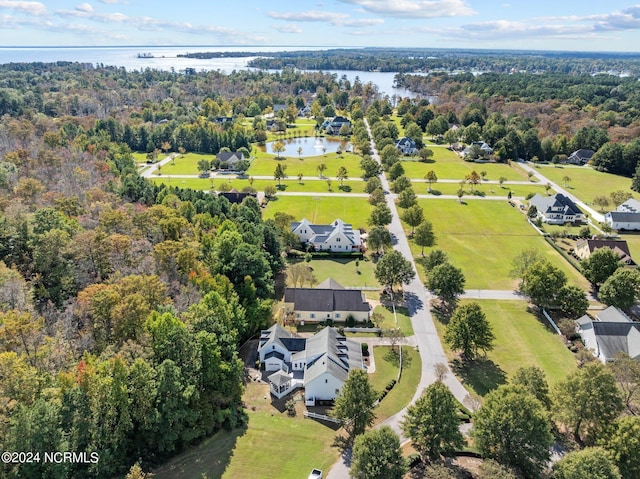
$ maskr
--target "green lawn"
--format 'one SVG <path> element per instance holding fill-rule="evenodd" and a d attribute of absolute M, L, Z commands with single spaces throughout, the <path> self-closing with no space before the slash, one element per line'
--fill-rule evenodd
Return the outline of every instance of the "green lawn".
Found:
<path fill-rule="evenodd" d="M 326 176 L 335 177 L 337 171 L 340 166 L 344 166 L 347 170 L 349 177 L 353 177 L 358 178 L 362 175 L 362 171 L 359 166 L 361 157 L 359 155 L 351 153 L 345 153 L 339 156 L 335 153 L 328 153 L 324 155 L 300 158 L 296 157 L 282 157 L 279 159 L 275 156 L 263 152 L 259 152 L 246 173 L 249 176 L 273 176 L 275 170 L 277 165 L 281 164 L 286 167 L 286 174 L 291 177 L 296 177 L 300 172 L 305 176 L 319 176 L 317 166 L 323 163 L 327 166 L 322 175 Z"/>
<path fill-rule="evenodd" d="M 506 202 L 492 201 L 467 201 L 465 205 L 451 199 L 421 199 L 417 201 L 423 208 L 426 219 L 430 220 L 433 224 L 436 241 L 434 248 L 442 249 L 448 254 L 452 263 L 463 270 L 466 280 L 466 289 L 509 289 L 516 286 L 516 281 L 508 277 L 513 258 L 525 248 L 535 248 L 543 251 L 550 260 L 567 274 L 569 281 L 588 290 L 588 282 L 562 258 L 526 221 L 524 215 Z M 421 248 L 410 241 L 414 256 L 419 262 Z M 419 266 L 419 272 L 423 275 L 423 268 Z M 425 248 L 425 253 L 429 252 L 431 248 Z"/>
<path fill-rule="evenodd" d="M 305 218 L 315 224 L 328 224 L 338 218 L 352 224 L 354 228 L 366 227 L 372 207 L 366 198 L 353 198 L 334 196 L 330 197 L 324 196 L 309 196 L 305 197 L 282 196 L 270 201 L 263 214 L 265 219 L 273 217 L 276 212 L 284 212 L 294 216 L 298 220 Z"/>
<path fill-rule="evenodd" d="M 564 176 L 569 177 L 571 181 L 568 182 L 566 189 L 586 203 L 591 204 L 596 196 L 608 196 L 612 191 L 622 190 L 630 192 L 631 179 L 625 177 L 597 171 L 587 167 L 541 166 L 538 170 L 540 173 L 556 183 L 560 186 L 564 187 Z"/>
<path fill-rule="evenodd" d="M 313 270 L 314 275 L 319 284 L 328 278 L 333 278 L 343 286 L 356 287 L 380 287 L 380 286 L 374 275 L 375 265 L 371 260 L 366 257 L 359 261 L 358 271 L 361 273 L 356 272 L 355 259 L 340 258 L 322 259 L 314 259 L 308 264 Z M 291 286 L 287 278 L 287 284 Z"/>
<path fill-rule="evenodd" d="M 381 402 L 375 410 L 376 416 L 376 422 L 380 422 L 397 413 L 409 403 L 416 391 L 420 379 L 421 367 L 421 359 L 418 351 L 411 347 L 403 346 L 403 370 L 400 380 Z M 376 368 L 375 372 L 369 375 L 370 381 L 375 390 L 382 391 L 391 380 L 397 378 L 398 368 L 398 355 L 391 352 L 391 346 L 378 346 L 373 348 Z"/>
<path fill-rule="evenodd" d="M 497 196 L 507 198 L 508 192 L 511 191 L 513 197 L 525 197 L 530 193 L 546 195 L 545 186 L 538 184 L 515 184 L 511 185 L 507 184 L 503 185 L 482 183 L 474 186 L 472 193 L 470 184 L 464 184 L 464 197 L 469 198 L 476 196 Z M 444 195 L 456 195 L 460 187 L 460 183 L 444 183 L 440 182 L 432 185 L 432 193 L 434 196 L 439 194 Z M 428 194 L 428 184 L 425 182 L 412 182 L 413 188 L 417 194 Z M 549 194 L 554 194 L 554 190 L 549 190 Z"/>
<path fill-rule="evenodd" d="M 172 161 L 163 166 L 161 170 L 162 174 L 179 175 L 197 175 L 201 172 L 198 171 L 197 165 L 200 160 L 204 159 L 208 161 L 215 159 L 215 155 L 210 154 L 192 153 L 186 153 L 177 157 Z"/>
<path fill-rule="evenodd" d="M 246 434 L 238 439 L 229 465 L 222 476 L 209 475 L 209 477 L 220 477 L 224 479 L 249 478 L 285 478 L 297 479 L 307 474 L 315 467 L 327 472 L 338 457 L 338 450 L 331 446 L 336 433 L 330 428 L 312 420 L 299 417 L 291 418 L 282 413 L 273 415 L 266 413 L 249 411 L 249 426 Z"/>
<path fill-rule="evenodd" d="M 147 154 L 142 152 L 132 152 L 132 155 L 136 163 L 146 163 L 147 161 Z"/>
<path fill-rule="evenodd" d="M 481 359 L 462 367 L 454 360 L 454 368 L 466 387 L 477 394 L 483 396 L 489 391 L 506 382 L 518 368 L 528 366 L 538 366 L 545 372 L 548 382 L 552 385 L 563 379 L 577 367 L 575 358 L 566 347 L 560 337 L 534 315 L 527 311 L 527 303 L 523 301 L 502 301 L 484 300 L 478 301 L 492 327 L 495 338 L 494 349 L 488 353 L 486 359 Z M 436 321 L 439 335 L 443 337 L 445 326 L 440 321 Z M 454 359 L 455 355 L 446 344 L 442 344 L 450 360 Z M 470 302 L 466 300 L 460 303 Z"/>
<path fill-rule="evenodd" d="M 252 185 L 247 178 L 237 178 L 234 174 L 228 177 L 196 178 L 170 178 L 163 176 L 151 178 L 155 183 L 160 184 L 176 185 L 201 190 L 219 190 L 222 184 L 226 184 L 241 190 L 246 187 L 252 186 L 257 191 L 264 191 L 266 186 L 277 186 L 276 180 L 266 180 L 254 179 Z M 297 179 L 281 180 L 281 191 L 294 192 L 306 192 L 315 193 L 319 192 L 350 193 L 365 193 L 364 189 L 366 185 L 364 181 L 344 181 L 342 189 L 338 180 L 332 180 L 330 191 L 326 180 L 307 180 L 300 182 Z"/>
<path fill-rule="evenodd" d="M 374 312 L 379 312 L 384 316 L 384 320 L 377 326 L 383 329 L 389 329 L 399 327 L 404 336 L 410 336 L 414 334 L 409 314 L 407 308 L 396 308 L 396 314 L 398 322 L 396 325 L 391 306 L 384 306 L 380 305 L 375 308 Z"/>
<path fill-rule="evenodd" d="M 501 176 L 506 178 L 509 181 L 526 181 L 527 177 L 521 171 L 506 164 L 496 163 L 479 163 L 467 162 L 459 158 L 457 154 L 443 147 L 433 147 L 434 155 L 428 162 L 423 162 L 408 160 L 402 162 L 406 175 L 410 178 L 423 178 L 429 170 L 434 170 L 439 179 L 464 179 L 467 174 L 474 170 L 479 174 L 482 170 L 487 172 L 486 179 L 497 181 Z"/>

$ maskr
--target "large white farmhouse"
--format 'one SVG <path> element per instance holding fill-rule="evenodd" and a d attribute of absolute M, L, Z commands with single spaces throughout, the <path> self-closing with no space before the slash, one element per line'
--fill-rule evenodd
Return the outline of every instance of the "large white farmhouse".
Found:
<path fill-rule="evenodd" d="M 354 230 L 351 224 L 348 224 L 339 219 L 334 220 L 330 225 L 316 225 L 312 224 L 304 217 L 300 222 L 291 222 L 291 231 L 299 237 L 301 243 L 312 245 L 316 251 L 352 252 L 361 250 L 362 244 L 359 230 Z"/>
<path fill-rule="evenodd" d="M 335 399 L 345 382 L 351 369 L 364 369 L 360 343 L 347 338 L 339 333 L 335 328 L 327 327 L 309 338 L 297 338 L 276 323 L 270 328 L 261 332 L 258 350 L 261 363 L 266 371 L 274 371 L 268 378 L 271 392 L 276 398 L 281 398 L 298 388 L 305 388 L 305 403 L 312 406 L 317 401 L 329 401 Z"/>

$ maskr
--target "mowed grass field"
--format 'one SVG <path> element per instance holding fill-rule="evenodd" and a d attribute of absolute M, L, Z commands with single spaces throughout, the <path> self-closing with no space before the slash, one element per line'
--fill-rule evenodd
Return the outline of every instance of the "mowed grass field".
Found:
<path fill-rule="evenodd" d="M 506 202 L 492 201 L 468 200 L 464 205 L 453 199 L 419 199 L 418 202 L 424 211 L 425 218 L 432 222 L 437 244 L 432 248 L 425 248 L 425 254 L 432 249 L 441 249 L 445 251 L 454 265 L 462 269 L 466 279 L 465 288 L 470 289 L 513 289 L 518 281 L 508 277 L 512 259 L 524 249 L 535 248 L 543 252 L 550 261 L 566 273 L 570 282 L 588 290 L 588 282 L 556 252 L 527 222 L 524 215 Z M 410 240 L 411 247 L 415 258 L 419 261 L 421 248 Z M 424 269 L 418 265 L 419 271 L 424 278 Z"/>
<path fill-rule="evenodd" d="M 163 166 L 161 169 L 161 174 L 180 175 L 198 175 L 199 173 L 197 166 L 200 160 L 204 159 L 210 162 L 215 159 L 215 155 L 211 154 L 193 153 L 186 153 L 177 157 Z"/>
<path fill-rule="evenodd" d="M 246 174 L 249 176 L 273 176 L 276 166 L 279 164 L 286 166 L 286 174 L 291 177 L 296 177 L 300 172 L 305 176 L 319 176 L 319 172 L 317 168 L 320 164 L 325 164 L 326 168 L 323 172 L 323 176 L 330 177 L 335 177 L 338 169 L 343 166 L 347 169 L 349 177 L 359 178 L 363 174 L 359 165 L 361 157 L 359 155 L 351 153 L 344 153 L 338 156 L 335 152 L 322 155 L 301 158 L 290 156 L 277 158 L 275 155 L 259 152 L 256 156 Z"/>
<path fill-rule="evenodd" d="M 421 179 L 431 170 L 435 171 L 439 179 L 464 179 L 470 172 L 475 170 L 479 175 L 482 170 L 487 172 L 486 179 L 497 181 L 501 176 L 506 178 L 509 181 L 527 181 L 527 176 L 521 170 L 510 166 L 508 164 L 494 163 L 481 163 L 467 162 L 463 160 L 454 152 L 449 150 L 445 147 L 439 146 L 430 148 L 434 151 L 434 156 L 427 162 L 421 162 L 414 160 L 405 159 L 402 163 L 406 176 L 410 178 L 417 178 Z"/>
<path fill-rule="evenodd" d="M 481 396 L 509 380 L 519 367 L 536 366 L 543 370 L 550 386 L 564 379 L 577 368 L 577 363 L 572 353 L 568 350 L 559 336 L 533 314 L 527 311 L 527 303 L 523 301 L 505 301 L 483 300 L 478 302 L 492 327 L 495 338 L 494 349 L 488 352 L 486 358 L 482 358 L 462 368 L 458 362 L 454 361 L 454 368 L 466 387 Z M 443 337 L 446 326 L 436 319 L 439 336 Z M 458 356 L 443 343 L 449 360 L 453 360 Z M 461 305 L 471 300 L 462 300 Z"/>
<path fill-rule="evenodd" d="M 587 167 L 551 166 L 542 165 L 537 169 L 540 173 L 560 186 L 564 187 L 564 178 L 566 175 L 570 180 L 565 188 L 581 200 L 590 205 L 596 196 L 607 196 L 614 191 L 621 190 L 630 192 L 631 179 L 625 177 L 597 171 Z"/>
<path fill-rule="evenodd" d="M 272 405 L 268 384 L 248 382 L 243 398 L 247 405 L 248 423 L 245 427 L 229 431 L 220 431 L 199 445 L 177 456 L 154 472 L 157 479 L 192 478 L 196 479 L 202 477 L 230 479 L 243 478 L 256 478 L 269 479 L 273 478 L 298 479 L 303 471 L 305 476 L 314 466 L 326 471 L 338 459 L 338 450 L 332 446 L 336 432 L 332 429 L 314 420 L 306 419 L 302 416 L 303 406 L 299 400 L 296 404 L 297 415 L 292 418 Z M 283 444 L 295 445 L 295 454 L 283 447 Z M 299 392 L 293 396 L 300 398 Z"/>
<path fill-rule="evenodd" d="M 269 202 L 262 215 L 265 219 L 273 217 L 276 212 L 284 212 L 294 216 L 298 221 L 306 217 L 312 224 L 328 224 L 338 218 L 352 224 L 354 228 L 367 227 L 367 223 L 372 207 L 368 202 L 367 198 L 352 198 L 341 196 L 281 196 Z"/>
<path fill-rule="evenodd" d="M 222 185 L 227 185 L 240 191 L 244 188 L 252 186 L 256 191 L 263 192 L 267 186 L 272 186 L 277 187 L 277 181 L 273 180 L 254 179 L 252 184 L 248 178 L 238 178 L 234 175 L 224 176 L 219 176 L 208 178 L 171 178 L 164 176 L 151 178 L 152 181 L 158 184 L 164 184 L 191 188 L 199 190 L 212 190 L 219 191 Z M 291 192 L 328 193 L 365 193 L 364 189 L 366 185 L 364 181 L 354 181 L 344 180 L 342 189 L 339 180 L 332 180 L 330 189 L 326 180 L 304 180 L 300 182 L 296 179 L 281 180 L 281 191 Z"/>
<path fill-rule="evenodd" d="M 314 259 L 307 264 L 312 268 L 314 274 L 319 284 L 329 278 L 332 278 L 345 287 L 375 287 L 379 288 L 380 286 L 374 275 L 375 265 L 371 260 L 365 257 L 364 259 L 360 260 L 357 269 L 355 265 L 355 259 L 341 258 Z M 293 285 L 287 276 L 287 285 L 293 287 Z"/>
<path fill-rule="evenodd" d="M 546 191 L 543 185 L 534 183 L 528 184 L 505 184 L 501 186 L 497 184 L 483 183 L 473 186 L 473 192 L 470 185 L 466 182 L 463 188 L 465 197 L 471 197 L 476 196 L 485 197 L 496 196 L 506 198 L 510 190 L 513 197 L 525 197 L 531 193 L 538 193 L 542 195 L 546 195 Z M 432 185 L 432 196 L 443 195 L 456 195 L 460 187 L 460 183 L 447 183 L 439 182 Z M 428 184 L 425 182 L 412 181 L 413 190 L 418 194 L 428 194 Z M 551 188 L 549 194 L 555 193 Z"/>

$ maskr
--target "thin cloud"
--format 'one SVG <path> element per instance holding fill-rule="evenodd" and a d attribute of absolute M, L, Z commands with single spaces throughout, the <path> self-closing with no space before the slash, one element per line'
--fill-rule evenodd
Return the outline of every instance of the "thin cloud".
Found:
<path fill-rule="evenodd" d="M 445 17 L 468 16 L 475 15 L 477 12 L 470 7 L 466 1 L 462 0 L 337 0 L 343 3 L 357 5 L 367 12 L 377 14 L 383 16 L 403 18 L 432 18 Z"/>
<path fill-rule="evenodd" d="M 108 4 L 128 4 L 129 2 L 125 0 L 98 0 L 101 2 L 99 3 Z"/>
<path fill-rule="evenodd" d="M 303 32 L 303 31 L 298 25 L 294 24 L 286 24 L 284 25 L 274 25 L 273 28 L 277 31 L 281 33 L 294 34 L 299 34 Z"/>
<path fill-rule="evenodd" d="M 46 7 L 43 3 L 34 1 L 27 1 L 5 0 L 0 0 L 0 8 L 4 8 L 28 13 L 32 15 L 42 16 L 47 15 L 47 11 Z"/>
<path fill-rule="evenodd" d="M 335 26 L 354 27 L 366 27 L 378 25 L 385 22 L 381 19 L 353 19 L 347 14 L 331 12 L 315 11 L 308 11 L 306 12 L 268 12 L 267 15 L 273 19 L 294 22 L 321 22 L 328 23 Z"/>

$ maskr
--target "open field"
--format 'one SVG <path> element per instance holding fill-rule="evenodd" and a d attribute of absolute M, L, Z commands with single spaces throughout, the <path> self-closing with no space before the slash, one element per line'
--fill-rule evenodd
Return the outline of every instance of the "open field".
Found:
<path fill-rule="evenodd" d="M 381 402 L 375 410 L 376 416 L 376 422 L 382 421 L 398 412 L 409 403 L 415 393 L 420 378 L 421 366 L 421 360 L 418 351 L 410 347 L 403 346 L 403 371 L 400 380 Z M 376 371 L 370 375 L 370 381 L 375 391 L 382 391 L 391 380 L 397 378 L 398 368 L 398 355 L 391 352 L 391 346 L 378 346 L 372 349 L 375 356 Z"/>
<path fill-rule="evenodd" d="M 362 171 L 359 166 L 361 157 L 359 155 L 351 153 L 344 153 L 340 156 L 335 153 L 329 153 L 323 155 L 299 158 L 290 156 L 277 158 L 275 155 L 259 152 L 256 156 L 246 174 L 249 176 L 272 176 L 277 165 L 281 164 L 286 167 L 286 174 L 292 177 L 294 177 L 301 173 L 305 176 L 319 176 L 318 166 L 323 163 L 327 166 L 322 175 L 334 177 L 339 167 L 343 166 L 347 169 L 349 176 L 358 178 L 362 175 Z"/>
<path fill-rule="evenodd" d="M 483 300 L 478 302 L 492 327 L 495 337 L 494 350 L 487 353 L 487 357 L 478 359 L 472 364 L 464 366 L 455 361 L 456 355 L 443 342 L 448 358 L 454 361 L 454 369 L 467 388 L 483 397 L 489 391 L 506 382 L 518 368 L 526 366 L 538 366 L 543 370 L 550 385 L 554 384 L 563 379 L 577 367 L 576 361 L 559 336 L 533 314 L 527 311 L 526 301 L 501 301 Z M 443 336 L 445 328 L 443 323 L 436 320 L 439 336 Z"/>
<path fill-rule="evenodd" d="M 263 213 L 265 219 L 273 217 L 276 212 L 284 212 L 294 216 L 298 220 L 305 218 L 316 224 L 328 224 L 335 219 L 339 218 L 347 223 L 352 223 L 354 228 L 367 227 L 367 222 L 372 208 L 366 198 L 354 198 L 335 196 L 330 197 L 322 196 L 297 197 L 292 196 L 283 196 L 269 202 Z"/>
<path fill-rule="evenodd" d="M 544 186 L 539 184 L 507 184 L 503 185 L 482 183 L 474 186 L 472 193 L 470 184 L 465 183 L 464 188 L 464 197 L 469 198 L 476 196 L 484 197 L 495 196 L 502 197 L 506 199 L 509 192 L 515 197 L 525 197 L 531 193 L 533 194 L 538 193 L 542 195 L 546 195 L 546 191 Z M 445 183 L 439 182 L 432 185 L 432 195 L 456 195 L 460 187 L 460 183 Z M 425 182 L 414 182 L 412 184 L 414 191 L 418 194 L 428 194 L 428 184 Z M 549 194 L 554 194 L 554 190 L 549 190 Z"/>
<path fill-rule="evenodd" d="M 381 287 L 380 286 L 374 275 L 375 265 L 369 258 L 366 257 L 359 261 L 358 272 L 356 270 L 355 259 L 339 258 L 314 259 L 307 264 L 313 269 L 314 275 L 319 283 L 329 278 L 333 278 L 343 286 L 347 287 Z M 290 282 L 287 277 L 287 286 L 293 286 Z"/>
<path fill-rule="evenodd" d="M 220 190 L 221 185 L 225 184 L 235 188 L 241 191 L 244 188 L 251 186 L 257 191 L 262 192 L 266 186 L 277 186 L 277 181 L 273 180 L 259 179 L 254 179 L 252 185 L 249 181 L 249 178 L 237 178 L 234 174 L 227 177 L 223 176 L 219 176 L 208 178 L 170 178 L 163 176 L 151 178 L 155 183 L 185 187 L 201 190 Z M 331 187 L 331 191 L 326 180 L 304 180 L 300 183 L 297 179 L 281 180 L 281 191 L 294 192 L 304 192 L 315 193 L 319 192 L 348 193 L 365 193 L 364 189 L 366 185 L 364 181 L 354 181 L 344 180 L 342 189 L 340 186 L 340 182 L 336 180 L 332 180 Z"/>
<path fill-rule="evenodd" d="M 193 153 L 187 153 L 177 156 L 173 161 L 169 162 L 160 169 L 163 174 L 180 175 L 197 175 L 201 172 L 198 171 L 197 165 L 200 160 L 204 159 L 210 162 L 215 159 L 215 155 L 211 154 Z"/>
<path fill-rule="evenodd" d="M 132 152 L 132 155 L 136 163 L 146 163 L 147 160 L 146 153 L 142 152 Z"/>
<path fill-rule="evenodd" d="M 587 281 L 554 250 L 544 240 L 526 221 L 525 216 L 506 202 L 486 201 L 471 201 L 461 204 L 456 200 L 441 200 L 421 199 L 417 202 L 423 207 L 425 218 L 433 223 L 436 240 L 435 248 L 444 250 L 449 256 L 452 263 L 463 270 L 466 280 L 466 289 L 510 289 L 516 287 L 517 281 L 508 277 L 513 258 L 525 248 L 535 248 L 544 252 L 547 258 L 566 273 L 570 282 L 586 289 L 589 287 Z M 419 264 L 421 249 L 410 240 L 412 251 Z M 419 271 L 424 278 L 424 268 L 418 267 Z M 429 252 L 430 248 L 425 248 L 425 254 Z"/>
<path fill-rule="evenodd" d="M 268 384 L 249 382 L 242 398 L 247 405 L 248 422 L 247 426 L 231 431 L 221 431 L 199 445 L 174 458 L 155 472 L 157 479 L 172 479 L 177 477 L 198 478 L 204 473 L 210 478 L 285 478 L 298 479 L 302 470 L 308 472 L 315 466 L 326 471 L 338 458 L 338 450 L 332 447 L 335 434 L 334 430 L 316 421 L 303 418 L 302 413 L 304 409 L 299 391 L 293 395 L 298 398 L 295 417 L 290 417 L 272 404 Z M 291 454 L 282 448 L 282 444 L 295 444 L 295 454 Z"/>
<path fill-rule="evenodd" d="M 526 181 L 528 176 L 519 170 L 506 164 L 496 163 L 481 163 L 467 162 L 461 159 L 456 153 L 451 151 L 444 147 L 435 147 L 431 148 L 434 152 L 434 156 L 427 162 L 423 162 L 408 160 L 402 162 L 407 177 L 412 178 L 418 178 L 422 179 L 428 171 L 434 170 L 439 179 L 464 179 L 467 174 L 474 170 L 479 174 L 482 170 L 487 172 L 486 179 L 497 181 L 501 176 L 506 178 L 509 181 Z"/>
<path fill-rule="evenodd" d="M 567 175 L 571 180 L 565 188 L 581 200 L 590 205 L 596 196 L 608 196 L 611 192 L 619 190 L 630 191 L 631 179 L 625 177 L 597 171 L 587 167 L 559 166 L 539 166 L 538 171 L 542 174 L 562 187 L 565 185 L 563 178 Z"/>

